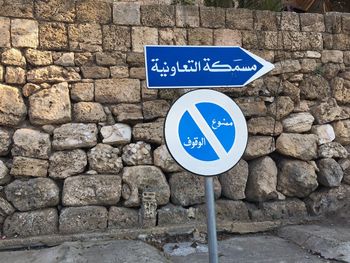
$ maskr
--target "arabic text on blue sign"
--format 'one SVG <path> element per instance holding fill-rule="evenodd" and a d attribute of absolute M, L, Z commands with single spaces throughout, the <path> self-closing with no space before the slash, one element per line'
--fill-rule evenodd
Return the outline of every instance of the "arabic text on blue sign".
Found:
<path fill-rule="evenodd" d="M 147 86 L 150 88 L 184 88 L 207 87 L 241 87 L 256 79 L 274 68 L 272 64 L 240 47 L 197 46 L 145 46 L 146 73 L 147 77 Z"/>

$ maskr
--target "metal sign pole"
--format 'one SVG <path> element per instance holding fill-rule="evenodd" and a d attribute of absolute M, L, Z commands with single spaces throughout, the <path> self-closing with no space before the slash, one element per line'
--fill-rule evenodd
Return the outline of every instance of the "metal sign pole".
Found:
<path fill-rule="evenodd" d="M 206 203 L 207 207 L 207 228 L 208 238 L 209 258 L 209 262 L 212 263 L 218 263 L 218 254 L 217 241 L 216 224 L 215 203 L 214 192 L 213 181 L 213 177 L 206 177 L 205 180 Z"/>

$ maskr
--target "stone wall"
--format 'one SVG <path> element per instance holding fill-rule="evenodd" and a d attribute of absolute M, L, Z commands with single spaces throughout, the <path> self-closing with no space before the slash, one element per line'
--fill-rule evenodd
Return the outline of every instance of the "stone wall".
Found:
<path fill-rule="evenodd" d="M 204 189 L 203 178 L 185 172 L 172 160 L 163 143 L 163 124 L 166 113 L 173 101 L 185 91 L 179 90 L 150 90 L 145 87 L 143 48 L 144 44 L 203 45 L 240 45 L 274 63 L 277 69 L 243 89 L 221 89 L 240 105 L 248 121 L 249 143 L 243 159 L 230 171 L 215 179 L 218 220 L 257 221 L 296 218 L 326 213 L 339 207 L 350 200 L 350 80 L 350 17 L 337 13 L 323 15 L 208 8 L 195 6 L 141 5 L 137 2 L 42 0 L 14 0 L 0 2 L 0 221 L 3 235 L 10 237 L 83 232 L 116 228 L 148 227 L 201 222 L 205 221 Z"/>

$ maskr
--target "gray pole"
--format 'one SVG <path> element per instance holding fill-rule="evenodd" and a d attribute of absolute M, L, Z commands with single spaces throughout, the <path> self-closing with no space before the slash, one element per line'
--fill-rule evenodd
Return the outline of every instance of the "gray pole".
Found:
<path fill-rule="evenodd" d="M 214 196 L 213 177 L 206 177 L 205 182 L 206 201 L 207 207 L 207 228 L 208 238 L 209 258 L 209 262 L 212 263 L 218 263 L 218 256 L 217 241 L 216 224 L 215 203 Z"/>

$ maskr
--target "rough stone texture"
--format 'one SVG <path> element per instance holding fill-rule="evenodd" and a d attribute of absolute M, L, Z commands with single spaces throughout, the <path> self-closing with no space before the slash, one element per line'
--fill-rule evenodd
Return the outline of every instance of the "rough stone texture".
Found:
<path fill-rule="evenodd" d="M 11 237 L 22 236 L 20 237 L 31 236 L 50 235 L 54 234 L 58 232 L 58 217 L 57 210 L 53 208 L 52 208 L 27 212 L 16 212 L 11 215 L 7 217 L 4 223 L 3 232 L 6 236 Z"/>
<path fill-rule="evenodd" d="M 170 107 L 169 103 L 165 100 L 150 100 L 152 101 L 147 101 L 142 104 L 143 114 L 145 120 L 148 120 L 161 117 L 165 117 Z"/>
<path fill-rule="evenodd" d="M 329 142 L 331 143 L 326 143 L 324 144 L 319 146 L 318 151 L 318 156 L 321 158 L 347 158 L 349 154 L 347 150 L 341 144 L 337 142 Z"/>
<path fill-rule="evenodd" d="M 276 135 L 274 136 L 281 134 L 283 130 L 283 127 L 280 121 L 276 121 L 274 118 L 270 117 L 255 117 L 257 118 L 252 118 L 248 120 L 247 124 L 249 133 L 255 135 L 267 135 L 271 136 Z"/>
<path fill-rule="evenodd" d="M 238 30 L 222 29 L 218 29 L 214 31 L 214 45 L 221 46 L 242 46 L 242 39 L 241 32 L 237 31 Z"/>
<path fill-rule="evenodd" d="M 25 47 L 36 48 L 39 44 L 39 39 L 38 35 L 39 33 L 38 26 L 38 22 L 33 20 L 21 19 L 13 19 L 11 22 L 11 38 L 12 46 L 15 47 Z"/>
<path fill-rule="evenodd" d="M 341 78 L 335 78 L 331 83 L 333 93 L 333 97 L 340 103 L 344 103 L 345 104 L 349 102 L 350 100 L 350 82 L 349 80 L 345 80 Z"/>
<path fill-rule="evenodd" d="M 278 170 L 278 179 L 277 190 L 287 196 L 293 197 L 297 197 L 301 198 L 306 197 L 318 187 L 317 178 L 314 166 L 306 162 L 297 160 L 283 160 L 278 163 L 279 172 Z"/>
<path fill-rule="evenodd" d="M 188 29 L 188 41 L 190 45 L 213 45 L 213 31 L 212 29 L 202 28 L 197 28 L 193 29 Z"/>
<path fill-rule="evenodd" d="M 15 210 L 11 204 L 5 199 L 1 197 L 0 198 L 0 222 L 3 223 L 4 223 L 6 217 L 12 215 L 15 211 Z"/>
<path fill-rule="evenodd" d="M 234 29 L 247 30 L 252 30 L 254 21 L 253 18 L 253 14 L 252 10 L 244 9 L 235 9 L 231 8 L 226 10 L 226 23 L 227 27 Z"/>
<path fill-rule="evenodd" d="M 343 52 L 338 50 L 323 50 L 322 53 L 322 57 L 321 59 L 322 63 L 343 63 Z"/>
<path fill-rule="evenodd" d="M 287 60 L 283 61 L 275 63 L 275 70 L 274 68 L 271 74 L 276 75 L 284 73 L 290 73 L 297 72 L 301 70 L 301 66 L 299 61 L 297 60 Z"/>
<path fill-rule="evenodd" d="M 25 56 L 27 60 L 31 65 L 38 66 L 45 66 L 49 65 L 53 63 L 52 55 L 51 52 L 47 51 L 40 51 L 33 49 L 29 49 L 25 51 Z"/>
<path fill-rule="evenodd" d="M 80 51 L 86 51 L 93 52 L 102 51 L 102 32 L 100 24 L 88 23 L 83 24 L 75 24 L 69 25 L 68 29 L 69 39 L 69 46 L 71 50 Z"/>
<path fill-rule="evenodd" d="M 1 56 L 1 62 L 5 65 L 15 66 L 24 67 L 26 66 L 26 60 L 24 56 L 22 54 L 20 50 L 13 48 L 12 48 L 3 52 Z"/>
<path fill-rule="evenodd" d="M 49 165 L 48 161 L 44 160 L 30 158 L 18 156 L 13 158 L 13 162 L 10 174 L 14 176 L 22 176 L 41 177 L 46 177 Z"/>
<path fill-rule="evenodd" d="M 350 144 L 350 120 L 346 120 L 342 121 L 339 121 L 332 123 L 336 137 L 335 140 L 343 145 L 347 145 Z"/>
<path fill-rule="evenodd" d="M 94 97 L 94 83 L 77 83 L 73 84 L 71 89 L 70 92 L 71 99 L 78 102 L 83 101 L 93 101 Z"/>
<path fill-rule="evenodd" d="M 143 119 L 142 110 L 141 105 L 129 104 L 119 104 L 116 106 L 112 106 L 112 112 L 118 122 L 121 122 L 132 123 Z"/>
<path fill-rule="evenodd" d="M 197 220 L 199 219 L 198 210 L 199 209 L 191 207 L 187 209 L 182 207 L 183 206 L 176 206 L 170 203 L 169 204 L 157 210 L 158 218 L 158 226 L 167 226 L 171 225 L 184 224 L 193 223 Z"/>
<path fill-rule="evenodd" d="M 57 178 L 62 179 L 66 178 L 72 175 L 78 174 L 84 172 L 85 168 L 87 164 L 87 158 L 86 154 L 83 150 L 77 149 L 78 150 L 66 151 L 60 151 L 53 153 L 50 157 L 49 176 L 53 178 Z"/>
<path fill-rule="evenodd" d="M 97 144 L 96 147 L 92 148 L 88 153 L 88 160 L 90 169 L 102 174 L 118 174 L 121 170 L 123 167 L 122 160 L 120 156 L 120 150 L 117 148 L 113 148 L 112 146 L 104 144 Z"/>
<path fill-rule="evenodd" d="M 305 99 L 315 100 L 315 99 L 328 97 L 330 94 L 330 88 L 328 83 L 322 76 L 318 75 L 310 75 L 303 80 L 300 85 L 301 97 Z"/>
<path fill-rule="evenodd" d="M 217 221 L 226 222 L 241 221 L 245 221 L 249 220 L 248 210 L 247 207 L 244 202 L 240 201 L 224 200 L 220 199 L 222 200 L 217 200 L 215 204 L 216 212 L 216 217 Z M 198 216 L 201 221 L 206 221 L 206 205 L 200 205 L 198 208 Z"/>
<path fill-rule="evenodd" d="M 94 65 L 92 66 L 85 66 L 81 67 L 82 74 L 84 78 L 89 79 L 101 79 L 108 78 L 110 75 L 110 71 L 108 68 L 100 66 L 96 66 Z"/>
<path fill-rule="evenodd" d="M 254 160 L 249 163 L 249 175 L 245 192 L 247 200 L 251 201 L 260 202 L 275 199 L 278 197 L 276 189 L 277 181 L 277 168 L 275 163 L 270 157 L 266 156 L 267 157 L 262 157 Z"/>
<path fill-rule="evenodd" d="M 138 142 L 129 144 L 123 147 L 123 151 L 122 158 L 124 162 L 128 165 L 138 165 L 153 164 L 151 148 L 151 145 L 141 141 Z"/>
<path fill-rule="evenodd" d="M 23 84 L 27 81 L 26 80 L 25 70 L 19 67 L 7 67 L 6 70 L 5 77 L 5 81 L 9 84 Z"/>
<path fill-rule="evenodd" d="M 319 170 L 317 173 L 318 177 L 318 182 L 322 185 L 328 187 L 335 187 L 340 186 L 343 176 L 343 171 L 341 167 L 334 159 L 330 158 L 324 158 L 326 159 L 322 159 L 317 162 L 317 166 Z"/>
<path fill-rule="evenodd" d="M 325 124 L 333 121 L 338 120 L 346 119 L 350 117 L 350 112 L 347 111 L 343 108 L 339 106 L 334 98 L 330 98 L 325 102 L 323 102 L 318 105 L 311 108 L 311 112 L 318 124 Z"/>
<path fill-rule="evenodd" d="M 8 154 L 10 150 L 10 146 L 12 142 L 12 133 L 8 130 L 0 128 L 0 156 L 5 156 Z"/>
<path fill-rule="evenodd" d="M 226 198 L 234 200 L 238 200 L 245 199 L 246 195 L 245 194 L 245 190 L 248 178 L 249 171 L 248 168 L 248 163 L 242 159 L 233 168 L 218 177 L 222 188 L 222 196 L 226 197 Z"/>
<path fill-rule="evenodd" d="M 132 51 L 137 52 L 143 52 L 144 45 L 157 45 L 158 43 L 158 32 L 157 28 L 143 27 L 133 27 L 132 30 L 131 35 L 132 43 L 133 43 L 132 47 Z"/>
<path fill-rule="evenodd" d="M 40 84 L 44 82 L 54 83 L 68 81 L 66 82 L 78 81 L 81 79 L 80 75 L 73 69 L 72 68 L 68 68 L 68 69 L 58 66 L 54 65 L 50 65 L 50 66 L 32 69 L 33 70 L 28 71 L 27 76 L 27 81 L 29 82 L 38 83 Z"/>
<path fill-rule="evenodd" d="M 312 133 L 318 136 L 318 144 L 320 145 L 331 142 L 335 139 L 335 135 L 333 127 L 329 124 L 324 124 L 326 125 L 316 125 L 312 126 L 311 133 Z"/>
<path fill-rule="evenodd" d="M 50 135 L 36 130 L 25 128 L 16 130 L 13 136 L 13 147 L 11 152 L 13 156 L 22 156 L 35 158 L 42 159 L 48 159 L 51 152 L 51 148 Z"/>
<path fill-rule="evenodd" d="M 41 23 L 39 32 L 41 33 L 39 34 L 40 40 L 40 46 L 43 48 L 56 50 L 60 50 L 65 49 L 68 47 L 68 43 L 67 30 L 66 25 L 62 23 L 48 22 L 46 23 Z"/>
<path fill-rule="evenodd" d="M 131 129 L 129 125 L 121 123 L 118 123 L 112 126 L 105 126 L 101 128 L 100 132 L 103 138 L 102 141 L 103 143 L 113 145 L 119 145 L 129 143 L 131 140 Z"/>
<path fill-rule="evenodd" d="M 164 145 L 162 145 L 155 149 L 153 153 L 154 165 L 159 167 L 165 172 L 178 172 L 182 170 L 182 169 L 175 161 L 170 154 L 166 146 Z"/>
<path fill-rule="evenodd" d="M 9 181 L 10 183 L 11 177 L 9 173 L 9 170 L 6 165 L 5 165 L 3 161 L 0 160 L 0 185 L 3 185 L 8 183 Z"/>
<path fill-rule="evenodd" d="M 141 8 L 141 23 L 146 26 L 157 27 L 161 25 L 164 27 L 171 27 L 175 25 L 175 10 L 174 6 L 170 5 L 142 5 Z"/>
<path fill-rule="evenodd" d="M 282 154 L 303 160 L 311 160 L 317 158 L 317 136 L 313 134 L 302 134 L 282 133 L 278 138 L 276 142 L 276 151 Z"/>
<path fill-rule="evenodd" d="M 62 195 L 62 202 L 64 206 L 73 206 L 96 205 L 116 205 L 120 199 L 121 193 L 121 180 L 120 176 L 114 175 L 80 175 L 66 178 L 64 182 L 63 190 Z"/>
<path fill-rule="evenodd" d="M 105 79 L 101 80 L 95 80 L 95 101 L 102 103 L 120 103 L 124 102 L 131 103 L 140 101 L 140 81 L 135 79 Z"/>
<path fill-rule="evenodd" d="M 300 26 L 300 22 L 299 15 L 295 13 L 289 12 L 283 12 L 281 18 L 281 28 L 282 30 L 291 31 L 299 31 Z"/>
<path fill-rule="evenodd" d="M 283 128 L 284 132 L 299 133 L 307 132 L 307 131 L 311 130 L 313 122 L 314 122 L 314 117 L 309 113 L 296 113 L 290 115 L 282 121 Z"/>
<path fill-rule="evenodd" d="M 54 130 L 54 134 L 53 138 L 52 145 L 55 150 L 65 150 L 95 146 L 97 144 L 97 140 L 98 130 L 95 124 L 87 124 L 73 123 L 71 124 L 66 124 L 62 125 Z"/>
<path fill-rule="evenodd" d="M 102 122 L 106 121 L 107 117 L 104 110 L 102 105 L 98 103 L 90 102 L 80 102 L 73 105 L 73 115 L 76 122 L 87 123 L 92 122 Z"/>
<path fill-rule="evenodd" d="M 170 176 L 169 183 L 171 191 L 171 199 L 172 203 L 178 205 L 187 206 L 204 203 L 205 201 L 205 178 L 186 172 L 181 172 L 179 173 L 175 173 Z M 221 186 L 219 180 L 214 176 L 214 192 L 215 198 L 219 198 L 221 194 Z"/>
<path fill-rule="evenodd" d="M 338 187 L 329 189 L 330 188 L 323 188 L 311 194 L 305 201 L 307 207 L 310 214 L 314 215 L 318 215 L 325 214 L 331 212 L 336 211 L 345 206 L 348 202 L 350 195 L 350 185 L 343 184 Z"/>
<path fill-rule="evenodd" d="M 57 53 L 55 54 L 59 56 L 54 58 L 54 63 L 56 65 L 69 67 L 67 66 L 75 66 L 74 55 L 74 53 L 73 52 L 69 52 L 67 53 Z"/>
<path fill-rule="evenodd" d="M 248 142 L 247 147 L 243 156 L 244 160 L 249 160 L 260 157 L 266 155 L 275 151 L 275 141 L 273 137 L 265 136 L 252 136 L 248 138 Z"/>
<path fill-rule="evenodd" d="M 136 124 L 133 128 L 133 136 L 135 140 L 137 140 L 144 141 L 149 143 L 162 144 L 163 138 L 163 121 L 155 121 L 157 122 L 148 123 L 144 123 Z"/>
<path fill-rule="evenodd" d="M 141 17 L 140 10 L 140 3 L 134 2 L 114 2 L 113 5 L 113 22 L 114 24 L 125 25 L 140 25 L 140 15 Z"/>
<path fill-rule="evenodd" d="M 43 0 L 39 0 L 34 3 L 36 16 L 42 20 L 50 20 L 64 22 L 74 22 L 75 16 L 75 5 L 73 2 L 61 0 L 51 0 L 47 1 Z"/>
<path fill-rule="evenodd" d="M 243 99 L 236 99 L 235 101 L 241 109 L 245 117 L 260 116 L 266 116 L 267 110 L 266 106 L 264 101 L 259 100 Z"/>
<path fill-rule="evenodd" d="M 16 180 L 12 182 L 5 187 L 5 192 L 7 200 L 11 202 L 18 210 L 22 211 L 26 211 L 38 209 L 55 206 L 59 204 L 59 189 L 56 183 L 52 180 L 48 178 L 34 178 L 26 181 Z"/>
<path fill-rule="evenodd" d="M 97 2 L 93 0 L 85 0 L 83 1 L 78 1 L 76 5 L 76 16 L 77 21 L 82 22 L 97 22 L 103 24 L 105 24 L 111 22 L 112 18 L 112 8 L 109 2 Z"/>
<path fill-rule="evenodd" d="M 122 229 L 139 227 L 138 215 L 139 213 L 137 209 L 126 208 L 122 207 L 117 207 L 113 206 L 109 208 L 108 221 L 108 228 L 113 228 Z"/>
<path fill-rule="evenodd" d="M 17 88 L 5 85 L 0 84 L 0 125 L 9 126 L 15 126 L 19 124 L 26 116 L 27 110 L 20 92 Z"/>
<path fill-rule="evenodd" d="M 1 38 L 0 43 L 0 47 L 10 47 L 11 44 L 10 39 L 10 18 L 0 17 L 0 34 Z"/>
<path fill-rule="evenodd" d="M 40 86 L 32 83 L 28 83 L 24 85 L 22 89 L 22 92 L 25 97 L 28 97 L 34 94 L 42 89 Z"/>
<path fill-rule="evenodd" d="M 275 101 L 269 105 L 268 110 L 269 114 L 270 114 L 278 120 L 279 120 L 285 117 L 289 114 L 294 110 L 294 103 L 290 97 L 285 96 L 282 96 L 278 97 L 276 101 Z"/>
<path fill-rule="evenodd" d="M 319 14 L 316 14 L 307 13 L 303 14 L 300 14 L 300 19 L 301 29 L 302 31 L 313 32 L 324 32 L 325 30 L 324 18 L 323 15 Z"/>
<path fill-rule="evenodd" d="M 166 179 L 162 171 L 158 168 L 154 166 L 142 166 L 125 167 L 123 171 L 123 178 L 122 195 L 125 201 L 124 204 L 127 207 L 136 207 L 140 206 L 141 202 L 140 197 L 144 191 L 151 192 L 155 192 L 157 205 L 166 205 L 169 201 L 170 193 L 170 189 Z"/>
<path fill-rule="evenodd" d="M 199 8 L 196 6 L 177 5 L 176 8 L 176 26 L 179 27 L 198 27 L 200 22 L 199 17 Z"/>
<path fill-rule="evenodd" d="M 338 161 L 340 162 L 338 162 L 343 170 L 344 175 L 343 176 L 343 183 L 345 183 L 349 185 L 350 185 L 350 160 L 349 158 L 347 159 L 342 159 Z"/>
<path fill-rule="evenodd" d="M 64 234 L 68 234 L 103 230 L 107 228 L 108 211 L 105 207 L 95 206 L 89 206 L 85 207 L 70 207 L 62 209 L 59 219 L 59 232 Z"/>
<path fill-rule="evenodd" d="M 104 50 L 113 51 L 129 51 L 131 47 L 130 30 L 128 27 L 119 26 L 115 25 L 105 25 L 107 26 L 103 26 L 103 36 L 104 34 L 103 42 L 103 46 Z"/>
<path fill-rule="evenodd" d="M 225 26 L 225 9 L 221 8 L 216 8 L 201 6 L 200 9 L 200 14 L 201 26 L 207 28 L 221 28 Z"/>
<path fill-rule="evenodd" d="M 29 115 L 31 123 L 38 125 L 53 124 L 57 124 L 69 122 L 71 119 L 71 106 L 69 97 L 69 93 L 68 84 L 65 82 L 53 86 L 49 89 L 44 89 L 29 97 Z"/>

